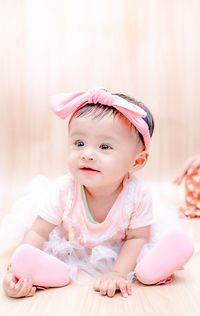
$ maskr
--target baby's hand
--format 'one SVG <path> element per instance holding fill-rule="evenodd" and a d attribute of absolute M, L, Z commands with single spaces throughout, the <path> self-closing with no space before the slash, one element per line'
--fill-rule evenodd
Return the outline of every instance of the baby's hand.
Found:
<path fill-rule="evenodd" d="M 10 297 L 17 297 L 15 298 L 32 296 L 34 295 L 36 291 L 36 287 L 34 287 L 32 282 L 31 280 L 21 279 L 18 281 L 16 281 L 16 279 L 13 273 L 12 272 L 8 272 L 5 276 L 3 280 L 3 287 L 6 294 Z"/>
<path fill-rule="evenodd" d="M 191 174 L 196 168 L 200 166 L 200 154 L 191 157 L 187 160 L 182 170 L 177 176 L 174 180 L 173 183 L 179 185 L 180 185 L 182 181 L 185 176 Z"/>
<path fill-rule="evenodd" d="M 132 287 L 131 283 L 127 280 L 126 280 L 124 276 L 117 272 L 108 272 L 101 277 L 97 279 L 96 280 L 93 287 L 95 291 L 99 291 L 101 294 L 102 295 L 106 295 L 110 297 L 112 297 L 114 296 L 117 289 L 119 289 L 121 292 L 123 297 L 127 297 L 132 294 Z"/>

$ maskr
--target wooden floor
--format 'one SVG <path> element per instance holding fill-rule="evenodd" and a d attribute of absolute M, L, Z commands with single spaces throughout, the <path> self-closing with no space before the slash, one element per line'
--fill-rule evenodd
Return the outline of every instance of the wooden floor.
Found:
<path fill-rule="evenodd" d="M 121 294 L 117 293 L 114 298 L 103 297 L 98 293 L 93 291 L 92 286 L 92 280 L 86 275 L 80 275 L 80 280 L 81 284 L 72 283 L 66 287 L 50 289 L 43 291 L 37 291 L 34 297 L 15 299 L 6 297 L 1 287 L 0 290 L 0 316 L 18 315 L 22 316 L 26 315 L 31 316 L 69 315 L 94 316 L 106 315 L 113 316 L 123 315 L 146 316 L 168 316 L 175 315 L 188 316 L 190 315 L 195 316 L 200 315 L 200 251 L 195 253 L 189 263 L 185 266 L 185 270 L 176 272 L 174 280 L 171 284 L 156 286 L 145 286 L 135 281 L 133 284 L 133 295 L 127 298 L 122 298 Z M 0 280 L 1 282 L 8 262 L 13 250 L 16 245 L 12 245 L 2 244 L 0 250 Z M 200 242 L 200 219 L 192 219 L 191 222 L 195 232 L 195 238 L 196 242 Z"/>

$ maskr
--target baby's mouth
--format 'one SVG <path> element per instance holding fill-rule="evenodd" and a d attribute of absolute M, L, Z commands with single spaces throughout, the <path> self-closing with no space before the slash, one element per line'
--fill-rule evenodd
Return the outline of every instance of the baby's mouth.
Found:
<path fill-rule="evenodd" d="M 99 172 L 101 171 L 88 167 L 81 167 L 80 169 L 83 171 L 95 172 Z"/>

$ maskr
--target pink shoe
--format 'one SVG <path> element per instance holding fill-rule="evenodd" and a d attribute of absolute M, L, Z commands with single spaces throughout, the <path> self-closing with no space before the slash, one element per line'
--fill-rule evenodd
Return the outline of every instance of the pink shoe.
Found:
<path fill-rule="evenodd" d="M 162 285 L 171 283 L 173 280 L 173 275 L 171 275 L 171 276 L 156 283 L 156 285 Z"/>
<path fill-rule="evenodd" d="M 70 281 L 70 270 L 67 264 L 56 258 L 32 246 L 27 244 L 23 244 L 16 249 L 12 257 L 11 262 L 12 270 L 14 274 L 18 279 L 23 278 L 31 279 L 33 282 L 33 284 L 39 288 L 52 287 L 59 287 L 67 285 Z"/>

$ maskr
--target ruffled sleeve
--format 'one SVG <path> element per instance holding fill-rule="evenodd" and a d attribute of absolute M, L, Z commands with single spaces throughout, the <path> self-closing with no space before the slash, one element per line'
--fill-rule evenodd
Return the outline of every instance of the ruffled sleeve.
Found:
<path fill-rule="evenodd" d="M 134 197 L 132 213 L 131 215 L 130 222 L 128 228 L 131 229 L 137 228 L 150 225 L 153 223 L 154 217 L 153 219 L 152 200 L 152 196 L 150 188 L 145 184 L 146 183 L 141 182 L 138 187 L 136 192 L 134 192 L 135 197 Z"/>
<path fill-rule="evenodd" d="M 66 175 L 67 176 L 60 177 L 55 180 L 50 187 L 43 200 L 39 206 L 37 210 L 37 214 L 42 218 L 50 223 L 54 224 L 55 225 L 59 225 L 61 224 L 64 211 L 67 202 L 68 188 L 68 176 Z"/>

